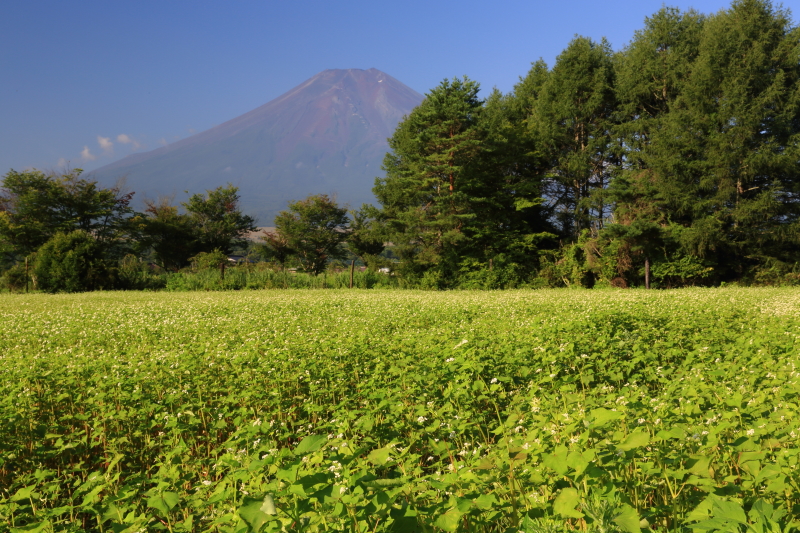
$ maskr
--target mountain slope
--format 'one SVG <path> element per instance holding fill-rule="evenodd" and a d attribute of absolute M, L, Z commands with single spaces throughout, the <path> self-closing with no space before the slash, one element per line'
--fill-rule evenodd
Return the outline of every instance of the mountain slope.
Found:
<path fill-rule="evenodd" d="M 188 192 L 201 192 L 230 182 L 239 187 L 244 211 L 256 215 L 260 225 L 271 225 L 275 214 L 286 207 L 288 201 L 319 193 L 336 195 L 339 203 L 355 207 L 374 200 L 371 191 L 375 177 L 381 175 L 380 165 L 388 147 L 386 139 L 391 136 L 400 120 L 422 101 L 423 96 L 390 76 L 376 69 L 336 69 L 323 71 L 279 97 L 247 113 L 215 127 L 164 147 L 148 152 L 135 154 L 91 172 L 90 176 L 104 184 L 110 184 L 124 176 L 130 189 L 136 191 L 138 197 Z"/>

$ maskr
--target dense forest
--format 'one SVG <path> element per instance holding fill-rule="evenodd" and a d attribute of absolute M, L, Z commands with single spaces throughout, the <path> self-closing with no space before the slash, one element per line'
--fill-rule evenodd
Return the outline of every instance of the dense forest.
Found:
<path fill-rule="evenodd" d="M 372 269 L 390 268 L 401 286 L 430 288 L 583 287 L 670 287 L 725 284 L 800 284 L 800 31 L 787 11 L 764 0 L 735 0 L 727 10 L 711 15 L 665 7 L 649 18 L 625 48 L 615 52 L 607 42 L 577 36 L 550 66 L 538 60 L 508 95 L 495 90 L 482 100 L 478 83 L 465 77 L 442 81 L 396 129 L 373 191 L 379 205 L 348 212 L 323 195 L 293 203 L 275 219 L 275 230 L 254 243 L 243 238 L 255 229 L 255 220 L 239 212 L 237 190 L 230 186 L 195 195 L 179 207 L 166 200 L 146 202 L 145 212 L 133 212 L 130 195 L 119 189 L 105 189 L 71 171 L 59 176 L 33 171 L 7 173 L 0 196 L 0 240 L 6 288 L 20 288 L 32 271 L 41 290 L 85 290 L 95 288 L 146 288 L 147 273 L 155 267 L 169 273 L 218 263 L 235 250 L 268 261 L 282 270 L 288 265 L 317 276 L 335 259 L 357 258 Z"/>
<path fill-rule="evenodd" d="M 762 0 L 736 0 L 729 9 L 710 16 L 665 7 L 648 19 L 626 48 L 614 53 L 608 43 L 577 36 L 550 66 L 538 60 L 509 95 L 493 91 L 485 100 L 478 99 L 478 84 L 466 78 L 444 81 L 407 117 L 390 140 L 391 153 L 385 159 L 386 177 L 378 180 L 374 192 L 383 208 L 374 212 L 394 244 L 404 275 L 422 277 L 443 288 L 466 278 L 536 279 L 549 285 L 657 285 L 663 287 L 697 284 L 797 282 L 800 271 L 800 34 L 787 13 Z"/>

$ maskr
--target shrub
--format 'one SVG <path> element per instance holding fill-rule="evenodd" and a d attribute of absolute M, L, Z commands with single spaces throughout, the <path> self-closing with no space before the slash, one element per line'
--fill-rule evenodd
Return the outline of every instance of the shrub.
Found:
<path fill-rule="evenodd" d="M 26 278 L 30 281 L 30 277 L 26 275 L 25 263 L 20 263 L 13 266 L 5 272 L 3 274 L 0 278 L 0 286 L 12 292 L 16 292 L 25 290 L 26 282 Z"/>
<path fill-rule="evenodd" d="M 101 247 L 91 235 L 81 230 L 77 230 L 68 234 L 57 233 L 38 250 L 34 268 L 37 288 L 43 291 L 52 293 L 61 292 L 78 292 L 112 288 L 113 284 L 113 270 L 109 268 L 103 256 Z"/>

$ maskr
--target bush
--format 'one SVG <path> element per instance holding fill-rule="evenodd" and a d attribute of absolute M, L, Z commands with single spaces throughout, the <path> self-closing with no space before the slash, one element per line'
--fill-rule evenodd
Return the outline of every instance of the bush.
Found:
<path fill-rule="evenodd" d="M 77 230 L 68 234 L 57 234 L 44 244 L 37 253 L 34 269 L 37 289 L 51 293 L 62 292 L 78 292 L 113 288 L 113 271 L 104 260 L 101 247 L 91 235 L 81 230 Z"/>
<path fill-rule="evenodd" d="M 143 262 L 135 256 L 128 254 L 120 262 L 116 274 L 116 287 L 123 290 L 155 290 L 164 288 L 166 286 L 167 274 L 159 267 L 160 272 L 154 271 L 152 266 L 148 262 Z"/>
<path fill-rule="evenodd" d="M 26 276 L 26 269 L 24 263 L 20 263 L 13 266 L 5 272 L 3 274 L 0 278 L 0 286 L 10 291 L 15 292 L 24 291 L 26 286 L 26 279 L 29 280 L 29 276 Z"/>

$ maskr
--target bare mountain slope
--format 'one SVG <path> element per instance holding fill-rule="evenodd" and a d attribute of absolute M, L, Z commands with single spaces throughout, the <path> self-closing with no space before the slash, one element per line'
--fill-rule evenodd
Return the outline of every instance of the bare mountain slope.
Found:
<path fill-rule="evenodd" d="M 132 155 L 91 172 L 91 176 L 107 185 L 125 175 L 128 187 L 140 197 L 176 193 L 181 200 L 183 191 L 200 192 L 229 182 L 239 187 L 244 211 L 257 216 L 260 225 L 271 225 L 275 214 L 286 207 L 288 201 L 317 193 L 335 194 L 340 203 L 355 207 L 374 200 L 371 191 L 375 177 L 381 175 L 380 165 L 388 147 L 386 142 L 401 119 L 423 100 L 423 96 L 378 69 L 325 70 L 277 98 L 245 114 L 210 129 L 156 150 Z"/>

